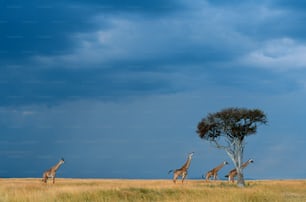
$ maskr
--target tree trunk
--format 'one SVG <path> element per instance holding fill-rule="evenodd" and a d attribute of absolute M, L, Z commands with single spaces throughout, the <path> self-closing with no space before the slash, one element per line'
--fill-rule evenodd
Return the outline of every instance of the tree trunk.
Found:
<path fill-rule="evenodd" d="M 236 166 L 237 172 L 237 186 L 240 187 L 245 187 L 245 182 L 243 174 L 243 170 L 242 163 L 243 155 L 244 145 L 243 140 L 237 139 L 236 140 L 236 146 L 237 144 L 236 150 L 236 154 L 237 160 L 236 158 L 237 164 L 237 168 Z"/>
<path fill-rule="evenodd" d="M 243 174 L 241 171 L 238 171 L 237 176 L 237 186 L 240 187 L 245 187 L 245 182 Z"/>
<path fill-rule="evenodd" d="M 225 150 L 233 162 L 237 171 L 237 186 L 240 187 L 245 187 L 245 181 L 243 176 L 242 159 L 243 155 L 244 145 L 243 141 L 238 140 L 240 139 L 236 139 L 231 142 L 234 142 L 234 149 L 226 148 Z"/>

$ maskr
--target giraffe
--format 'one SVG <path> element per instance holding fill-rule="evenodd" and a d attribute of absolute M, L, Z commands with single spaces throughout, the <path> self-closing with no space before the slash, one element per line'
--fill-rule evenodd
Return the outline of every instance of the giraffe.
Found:
<path fill-rule="evenodd" d="M 228 177 L 228 181 L 230 182 L 234 182 L 235 175 L 236 177 L 237 175 L 237 171 L 236 169 L 237 168 L 233 169 L 224 177 Z M 249 164 L 254 162 L 253 159 L 249 159 L 249 160 L 242 164 L 241 167 L 243 169 L 249 165 Z"/>
<path fill-rule="evenodd" d="M 206 181 L 208 181 L 212 176 L 214 180 L 216 180 L 218 176 L 218 171 L 222 169 L 224 166 L 228 164 L 228 163 L 229 162 L 225 161 L 223 162 L 219 165 L 206 173 Z M 204 178 L 204 175 L 201 177 Z"/>
<path fill-rule="evenodd" d="M 176 183 L 177 178 L 180 176 L 182 176 L 182 183 L 183 183 L 188 173 L 188 171 L 191 161 L 192 157 L 194 153 L 195 152 L 190 152 L 192 153 L 189 153 L 187 160 L 184 165 L 180 168 L 175 170 L 171 170 L 167 173 L 170 174 L 172 172 L 174 173 L 173 180 L 174 183 Z"/>
<path fill-rule="evenodd" d="M 47 183 L 48 178 L 52 178 L 53 179 L 53 183 L 54 185 L 55 181 L 56 172 L 59 168 L 64 162 L 64 158 L 62 158 L 56 165 L 52 167 L 48 170 L 43 173 L 43 177 L 42 181 L 46 183 Z"/>

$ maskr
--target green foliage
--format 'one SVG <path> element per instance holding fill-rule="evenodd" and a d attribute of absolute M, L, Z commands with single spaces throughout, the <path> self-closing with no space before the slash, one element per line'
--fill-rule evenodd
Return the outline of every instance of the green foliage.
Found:
<path fill-rule="evenodd" d="M 201 139 L 205 139 L 210 141 L 214 141 L 222 136 L 230 140 L 237 138 L 243 140 L 245 136 L 251 135 L 256 133 L 258 124 L 266 124 L 267 120 L 266 115 L 261 110 L 257 109 L 250 110 L 243 108 L 228 108 L 216 113 L 211 113 L 199 123 L 197 127 L 197 132 Z"/>

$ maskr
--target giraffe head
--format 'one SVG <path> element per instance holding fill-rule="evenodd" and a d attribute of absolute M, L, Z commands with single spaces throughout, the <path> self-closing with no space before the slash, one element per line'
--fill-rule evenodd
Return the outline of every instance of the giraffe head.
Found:
<path fill-rule="evenodd" d="M 248 161 L 249 163 L 253 163 L 255 161 L 253 159 L 249 159 Z"/>
<path fill-rule="evenodd" d="M 195 152 L 192 152 L 188 154 L 188 158 L 190 158 L 191 159 L 194 153 Z"/>
<path fill-rule="evenodd" d="M 229 163 L 226 161 L 224 161 L 223 164 L 226 165 Z"/>
<path fill-rule="evenodd" d="M 64 158 L 61 158 L 60 163 L 63 164 L 64 162 Z"/>

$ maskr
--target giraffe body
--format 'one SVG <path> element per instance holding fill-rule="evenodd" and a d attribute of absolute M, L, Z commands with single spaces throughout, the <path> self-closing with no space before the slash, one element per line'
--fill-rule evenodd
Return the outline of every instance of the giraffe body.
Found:
<path fill-rule="evenodd" d="M 63 157 L 56 165 L 52 167 L 48 170 L 43 173 L 43 176 L 42 181 L 46 183 L 47 183 L 48 178 L 52 178 L 53 182 L 54 185 L 55 182 L 56 172 L 59 168 L 64 162 L 64 161 Z"/>
<path fill-rule="evenodd" d="M 206 177 L 205 178 L 207 182 L 212 176 L 215 181 L 218 177 L 218 173 L 220 169 L 221 170 L 224 166 L 228 164 L 228 163 L 229 162 L 225 161 L 223 162 L 219 165 L 206 173 Z"/>
<path fill-rule="evenodd" d="M 237 168 L 233 169 L 224 177 L 228 177 L 228 181 L 230 182 L 234 182 L 234 179 L 237 175 L 238 174 L 236 169 Z M 241 167 L 243 169 L 249 165 L 249 164 L 255 162 L 251 159 L 249 159 L 249 160 L 242 164 Z"/>
<path fill-rule="evenodd" d="M 182 178 L 182 183 L 183 183 L 188 174 L 188 170 L 191 162 L 192 156 L 195 153 L 193 152 L 189 154 L 187 160 L 184 165 L 180 168 L 173 171 L 174 170 L 170 170 L 168 173 L 168 174 L 172 172 L 174 173 L 173 177 L 173 181 L 175 184 L 177 179 L 180 175 Z"/>

